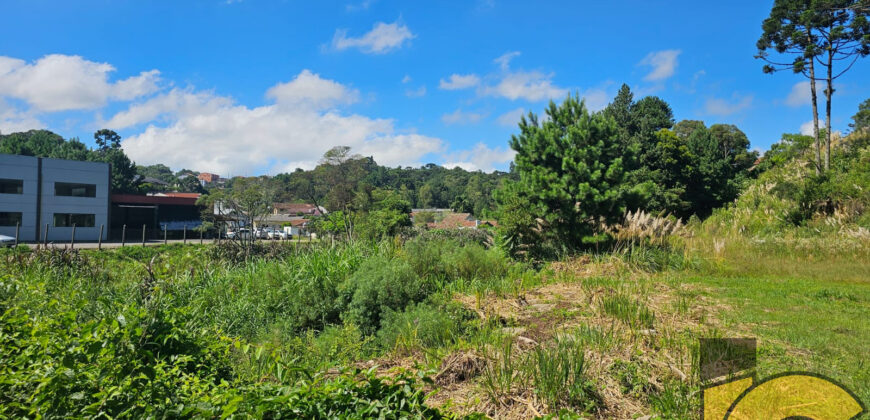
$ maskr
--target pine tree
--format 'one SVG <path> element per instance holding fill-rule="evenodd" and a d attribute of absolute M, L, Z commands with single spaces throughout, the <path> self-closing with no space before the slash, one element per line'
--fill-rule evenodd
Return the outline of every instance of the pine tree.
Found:
<path fill-rule="evenodd" d="M 601 239 L 599 228 L 601 223 L 612 223 L 618 220 L 631 205 L 636 204 L 641 190 L 627 182 L 628 168 L 632 166 L 637 151 L 635 147 L 626 149 L 620 145 L 618 127 L 614 119 L 601 114 L 590 114 L 582 101 L 576 97 L 569 97 L 559 107 L 552 101 L 546 111 L 547 119 L 541 123 L 533 113 L 520 121 L 520 134 L 512 137 L 510 144 L 517 153 L 514 161 L 520 178 L 512 189 L 529 201 L 529 208 L 525 210 L 543 220 L 547 237 L 568 248 L 577 248 Z"/>

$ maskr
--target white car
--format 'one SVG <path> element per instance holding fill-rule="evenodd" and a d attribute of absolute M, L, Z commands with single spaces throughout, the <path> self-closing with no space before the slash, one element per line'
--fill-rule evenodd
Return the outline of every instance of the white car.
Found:
<path fill-rule="evenodd" d="M 244 240 L 252 237 L 250 230 L 246 228 L 242 228 L 238 230 L 238 232 L 231 230 L 227 230 L 226 237 L 229 239 L 234 239 L 237 237 Z"/>
<path fill-rule="evenodd" d="M 269 239 L 275 239 L 284 240 L 288 239 L 288 237 L 287 233 L 283 230 L 269 230 L 268 233 Z"/>
<path fill-rule="evenodd" d="M 15 238 L 13 237 L 8 236 L 4 235 L 0 235 L 0 248 L 5 247 L 10 247 L 14 246 L 15 242 Z"/>

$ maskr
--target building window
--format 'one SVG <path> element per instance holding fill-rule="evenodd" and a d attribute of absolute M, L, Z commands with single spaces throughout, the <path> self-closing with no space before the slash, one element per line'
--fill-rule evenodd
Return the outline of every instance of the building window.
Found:
<path fill-rule="evenodd" d="M 80 214 L 58 213 L 54 213 L 54 227 L 71 227 L 74 225 L 77 227 L 95 227 L 95 214 Z"/>
<path fill-rule="evenodd" d="M 22 218 L 22 212 L 0 212 L 0 226 L 17 226 L 21 224 Z"/>
<path fill-rule="evenodd" d="M 59 182 L 55 182 L 55 195 L 58 196 L 83 197 L 96 197 L 96 185 L 92 184 L 66 183 Z"/>
<path fill-rule="evenodd" d="M 0 179 L 0 194 L 23 194 L 23 180 L 11 179 Z"/>

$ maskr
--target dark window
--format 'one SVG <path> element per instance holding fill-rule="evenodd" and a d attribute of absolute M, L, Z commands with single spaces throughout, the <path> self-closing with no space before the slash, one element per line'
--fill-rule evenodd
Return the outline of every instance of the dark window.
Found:
<path fill-rule="evenodd" d="M 55 195 L 58 196 L 85 197 L 96 197 L 96 185 L 92 184 L 66 183 L 57 182 L 55 184 Z"/>
<path fill-rule="evenodd" d="M 74 225 L 77 227 L 95 227 L 95 214 L 77 214 L 55 213 L 54 216 L 54 227 L 71 227 Z"/>
<path fill-rule="evenodd" d="M 0 226 L 13 226 L 20 225 L 22 220 L 22 212 L 0 212 Z"/>
<path fill-rule="evenodd" d="M 23 194 L 23 181 L 15 179 L 0 179 L 0 194 Z"/>

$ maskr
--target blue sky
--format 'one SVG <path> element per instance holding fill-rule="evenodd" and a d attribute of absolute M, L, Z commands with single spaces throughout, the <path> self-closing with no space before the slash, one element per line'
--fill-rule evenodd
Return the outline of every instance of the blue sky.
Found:
<path fill-rule="evenodd" d="M 561 100 L 570 92 L 585 96 L 591 109 L 601 109 L 624 82 L 631 86 L 637 98 L 649 94 L 660 96 L 672 105 L 676 118 L 735 124 L 747 133 L 754 147 L 764 151 L 785 132 L 799 132 L 812 119 L 804 79 L 789 73 L 763 75 L 760 61 L 753 58 L 761 24 L 773 2 L 624 1 L 620 2 L 533 2 L 478 0 L 433 3 L 356 0 L 347 2 L 240 0 L 151 1 L 85 1 L 3 0 L 4 25 L 0 25 L 0 130 L 4 133 L 42 127 L 92 144 L 92 132 L 101 127 L 115 128 L 124 138 L 124 149 L 139 164 L 165 163 L 174 169 L 188 168 L 230 175 L 273 174 L 299 167 L 310 168 L 328 147 L 344 144 L 389 166 L 431 163 L 485 170 L 506 169 L 512 156 L 507 144 L 521 112 L 540 112 L 550 99 Z M 858 103 L 870 96 L 870 60 L 861 61 L 838 82 L 834 105 L 834 128 L 845 131 Z"/>

